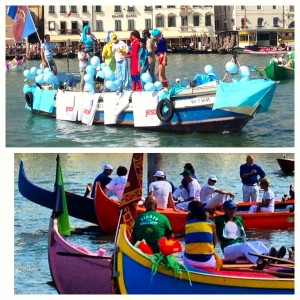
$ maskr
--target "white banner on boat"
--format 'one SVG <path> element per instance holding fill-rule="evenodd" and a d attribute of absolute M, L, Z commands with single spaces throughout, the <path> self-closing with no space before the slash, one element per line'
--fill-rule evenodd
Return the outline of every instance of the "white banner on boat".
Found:
<path fill-rule="evenodd" d="M 133 93 L 132 97 L 133 107 L 134 125 L 135 127 L 158 126 L 162 124 L 162 123 L 157 116 L 156 109 L 159 99 L 158 95 L 159 93 L 158 91 L 150 92 L 144 91 L 142 92 L 137 92 Z"/>
<path fill-rule="evenodd" d="M 129 99 L 132 92 L 130 91 L 125 91 L 127 92 L 105 93 L 103 98 L 104 118 L 104 123 L 105 125 L 112 124 L 116 124 L 117 119 L 120 113 L 126 109 L 129 105 Z"/>
<path fill-rule="evenodd" d="M 80 109 L 79 111 L 78 109 L 78 121 L 80 121 L 85 124 L 90 125 L 94 124 L 93 123 L 94 118 L 98 102 L 99 96 L 99 94 L 81 93 L 82 105 Z M 78 95 L 77 94 L 76 99 L 80 96 Z"/>
<path fill-rule="evenodd" d="M 59 90 L 57 91 L 56 100 L 56 119 L 60 120 L 75 121 L 76 121 L 77 117 L 77 111 L 75 108 L 75 93 L 70 93 Z"/>

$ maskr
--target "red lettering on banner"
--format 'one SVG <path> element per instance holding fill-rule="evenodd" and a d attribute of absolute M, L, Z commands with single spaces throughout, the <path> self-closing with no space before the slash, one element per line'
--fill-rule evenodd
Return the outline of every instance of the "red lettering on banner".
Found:
<path fill-rule="evenodd" d="M 91 111 L 91 110 L 88 109 L 84 109 L 83 113 L 86 114 L 88 114 L 89 115 Z"/>
<path fill-rule="evenodd" d="M 153 115 L 157 115 L 156 110 L 157 109 L 150 109 L 146 110 L 146 117 L 149 116 Z"/>
<path fill-rule="evenodd" d="M 73 107 L 66 107 L 66 112 L 70 111 L 71 113 L 73 111 Z"/>

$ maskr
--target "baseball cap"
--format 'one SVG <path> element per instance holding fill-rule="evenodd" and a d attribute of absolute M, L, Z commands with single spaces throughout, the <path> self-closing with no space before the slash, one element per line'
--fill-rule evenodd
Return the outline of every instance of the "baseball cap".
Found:
<path fill-rule="evenodd" d="M 161 35 L 161 31 L 157 29 L 153 29 L 151 33 L 154 38 L 159 37 Z"/>
<path fill-rule="evenodd" d="M 157 177 L 165 177 L 165 173 L 162 171 L 156 171 L 156 173 L 152 176 Z"/>
<path fill-rule="evenodd" d="M 223 203 L 223 208 L 226 208 L 224 209 L 229 208 L 235 208 L 237 207 L 235 201 L 231 199 L 229 200 L 228 200 Z"/>
<path fill-rule="evenodd" d="M 187 169 L 186 169 L 181 173 L 180 174 L 180 175 L 187 176 L 192 176 L 192 173 Z"/>
<path fill-rule="evenodd" d="M 113 170 L 113 167 L 112 166 L 108 164 L 104 164 L 103 169 L 104 170 Z"/>
<path fill-rule="evenodd" d="M 217 181 L 217 177 L 215 175 L 211 175 L 209 178 L 209 180 L 216 181 Z"/>

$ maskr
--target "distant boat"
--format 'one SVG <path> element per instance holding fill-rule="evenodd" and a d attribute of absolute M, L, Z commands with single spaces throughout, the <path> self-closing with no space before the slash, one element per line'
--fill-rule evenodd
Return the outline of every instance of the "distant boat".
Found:
<path fill-rule="evenodd" d="M 290 79 L 294 78 L 294 69 L 286 68 L 286 67 L 282 65 L 277 65 L 279 64 L 272 62 L 274 63 L 272 63 L 265 67 L 265 71 L 266 75 L 269 79 L 277 81 L 277 80 L 281 80 Z"/>
<path fill-rule="evenodd" d="M 294 159 L 284 158 L 278 158 L 277 161 L 281 169 L 284 173 L 289 174 L 294 172 L 295 165 L 295 161 Z"/>

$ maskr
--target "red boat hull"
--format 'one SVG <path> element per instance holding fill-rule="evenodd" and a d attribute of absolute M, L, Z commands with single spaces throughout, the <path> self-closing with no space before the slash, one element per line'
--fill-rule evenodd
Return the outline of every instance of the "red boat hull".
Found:
<path fill-rule="evenodd" d="M 284 173 L 293 173 L 295 168 L 295 160 L 293 159 L 279 158 L 281 159 L 277 159 L 277 161 L 281 169 Z"/>

